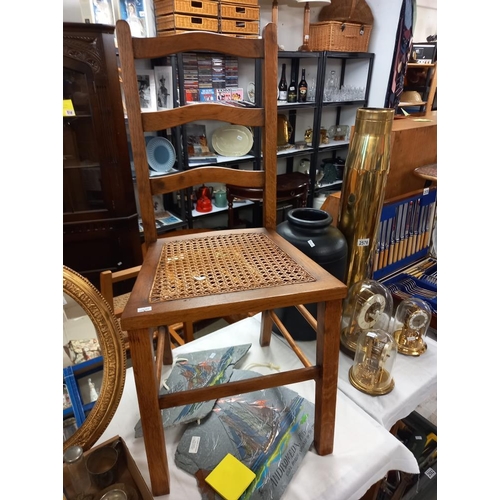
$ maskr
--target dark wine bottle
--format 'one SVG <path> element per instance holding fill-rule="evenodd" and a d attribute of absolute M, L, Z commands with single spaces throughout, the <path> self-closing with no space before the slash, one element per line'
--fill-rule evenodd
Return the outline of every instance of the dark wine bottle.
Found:
<path fill-rule="evenodd" d="M 287 102 L 290 103 L 296 103 L 297 101 L 297 87 L 295 79 L 292 73 L 291 78 L 291 82 L 288 88 L 287 97 Z"/>
<path fill-rule="evenodd" d="M 278 100 L 282 102 L 286 102 L 287 100 L 287 92 L 288 88 L 286 78 L 286 64 L 282 64 L 282 68 L 281 79 L 280 79 L 278 88 L 279 92 L 278 96 Z"/>
<path fill-rule="evenodd" d="M 302 72 L 302 74 L 301 79 L 298 86 L 298 102 L 307 102 L 307 95 L 308 85 L 305 78 L 305 70 L 303 67 Z"/>

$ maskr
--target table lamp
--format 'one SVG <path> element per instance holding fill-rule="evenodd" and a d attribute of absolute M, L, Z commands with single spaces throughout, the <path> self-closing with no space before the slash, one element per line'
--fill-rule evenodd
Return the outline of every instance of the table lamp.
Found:
<path fill-rule="evenodd" d="M 308 52 L 312 50 L 309 47 L 309 39 L 310 17 L 310 3 L 317 7 L 321 6 L 325 6 L 331 4 L 330 0 L 296 0 L 296 2 L 300 4 L 304 3 L 304 14 L 303 37 L 303 43 L 298 49 L 298 51 Z"/>

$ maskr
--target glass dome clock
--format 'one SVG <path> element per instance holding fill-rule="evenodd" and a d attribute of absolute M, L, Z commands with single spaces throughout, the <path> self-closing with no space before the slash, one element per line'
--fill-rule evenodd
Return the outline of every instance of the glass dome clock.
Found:
<path fill-rule="evenodd" d="M 344 302 L 342 319 L 341 346 L 342 350 L 352 358 L 356 351 L 359 336 L 361 332 L 370 329 L 378 329 L 389 331 L 390 323 L 392 318 L 393 304 L 392 296 L 388 288 L 375 280 L 368 279 L 364 279 L 352 285 Z"/>
<path fill-rule="evenodd" d="M 391 373 L 393 368 L 397 353 L 397 348 L 396 343 L 391 334 L 384 330 L 371 328 L 360 332 L 353 364 L 349 371 L 349 379 L 352 385 L 359 390 L 371 395 L 383 395 L 389 393 L 393 389 L 395 384 Z"/>
<path fill-rule="evenodd" d="M 427 348 L 425 340 L 432 316 L 432 312 L 430 306 L 424 301 L 418 298 L 404 299 L 398 306 L 394 317 L 392 333 L 397 344 L 397 349 L 399 353 L 412 356 L 419 356 L 425 352 Z"/>

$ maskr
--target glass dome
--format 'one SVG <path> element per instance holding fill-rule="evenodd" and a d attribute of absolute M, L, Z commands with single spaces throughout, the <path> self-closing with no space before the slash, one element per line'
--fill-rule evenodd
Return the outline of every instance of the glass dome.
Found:
<path fill-rule="evenodd" d="M 430 306 L 423 300 L 416 298 L 404 299 L 397 307 L 393 322 L 392 333 L 397 345 L 398 352 L 405 355 L 418 356 L 425 352 L 427 348 L 425 340 L 432 316 L 432 312 Z"/>
<path fill-rule="evenodd" d="M 388 288 L 375 280 L 368 279 L 364 279 L 352 285 L 346 298 L 343 305 L 341 343 L 341 349 L 352 357 L 357 347 L 358 338 L 360 333 L 368 329 L 378 329 L 390 331 L 390 323 L 392 318 L 393 308 L 393 301 L 392 296 Z"/>
<path fill-rule="evenodd" d="M 395 384 L 392 375 L 392 371 L 397 353 L 397 348 L 396 343 L 392 335 L 386 331 L 379 329 L 368 329 L 361 332 L 358 339 L 356 351 L 354 359 L 354 363 L 349 372 L 349 380 L 354 387 L 363 392 L 373 395 L 381 395 L 389 393 L 394 387 Z"/>

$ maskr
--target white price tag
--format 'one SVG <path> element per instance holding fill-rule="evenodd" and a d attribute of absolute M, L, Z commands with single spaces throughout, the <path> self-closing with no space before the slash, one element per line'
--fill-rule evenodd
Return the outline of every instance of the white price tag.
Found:
<path fill-rule="evenodd" d="M 428 187 L 423 189 L 423 194 L 424 196 L 429 194 L 430 189 Z"/>
<path fill-rule="evenodd" d="M 437 474 L 435 470 L 431 468 L 429 468 L 425 471 L 425 475 L 430 479 L 432 479 Z"/>
<path fill-rule="evenodd" d="M 138 307 L 137 312 L 141 313 L 139 312 L 144 312 L 151 311 L 152 309 L 151 305 L 146 307 L 139 308 Z"/>
<path fill-rule="evenodd" d="M 189 453 L 197 453 L 198 451 L 199 446 L 200 442 L 200 437 L 198 436 L 193 436 L 190 443 L 189 449 Z"/>
<path fill-rule="evenodd" d="M 369 246 L 370 240 L 369 238 L 361 238 L 357 240 L 359 241 L 358 242 L 357 246 L 360 247 Z"/>
<path fill-rule="evenodd" d="M 308 240 L 307 243 L 308 243 L 310 247 L 314 247 L 315 245 L 313 241 L 312 240 Z"/>

